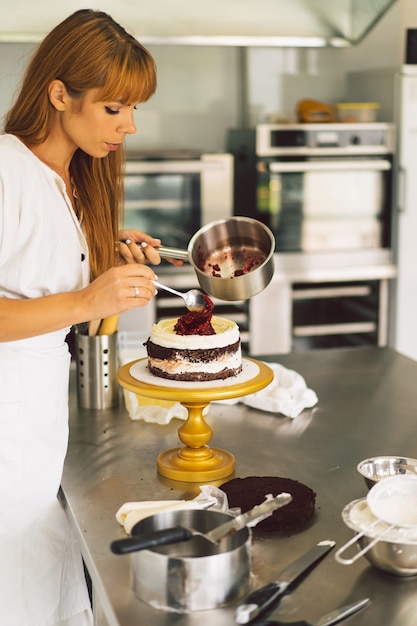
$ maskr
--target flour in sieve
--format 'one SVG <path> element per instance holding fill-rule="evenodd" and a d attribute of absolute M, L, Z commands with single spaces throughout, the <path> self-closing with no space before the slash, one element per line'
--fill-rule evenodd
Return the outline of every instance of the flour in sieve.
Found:
<path fill-rule="evenodd" d="M 378 503 L 378 517 L 388 523 L 398 526 L 417 526 L 417 496 L 404 496 L 401 494 L 391 494 L 382 501 Z"/>
<path fill-rule="evenodd" d="M 369 508 L 366 499 L 361 499 L 351 503 L 351 507 L 346 513 L 346 521 L 349 521 L 351 526 L 358 532 L 364 531 L 368 537 L 380 537 L 384 532 L 384 541 L 400 542 L 417 543 L 417 527 L 410 528 L 397 526 L 390 529 L 390 525 L 382 521 L 375 517 Z"/>

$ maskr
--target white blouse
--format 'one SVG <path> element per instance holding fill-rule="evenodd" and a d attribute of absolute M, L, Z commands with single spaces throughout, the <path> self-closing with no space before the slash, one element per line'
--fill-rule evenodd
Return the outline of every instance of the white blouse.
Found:
<path fill-rule="evenodd" d="M 60 176 L 42 162 L 14 135 L 0 135 L 0 296 L 12 298 L 33 298 L 55 293 L 80 289 L 89 282 L 89 262 L 87 245 L 79 223 L 66 192 L 64 183 Z"/>

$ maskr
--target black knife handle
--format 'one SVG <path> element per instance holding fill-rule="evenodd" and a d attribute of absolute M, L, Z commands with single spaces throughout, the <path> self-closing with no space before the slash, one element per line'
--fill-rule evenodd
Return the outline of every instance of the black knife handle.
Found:
<path fill-rule="evenodd" d="M 272 582 L 246 596 L 245 603 L 238 606 L 235 616 L 236 623 L 243 624 L 248 623 L 265 610 L 280 599 L 280 598 L 285 592 L 288 586 L 286 582 L 280 583 Z"/>
<path fill-rule="evenodd" d="M 172 528 L 155 531 L 139 535 L 135 535 L 113 541 L 110 546 L 112 552 L 116 554 L 126 554 L 142 550 L 178 542 L 190 540 L 194 536 L 193 532 L 186 528 L 178 526 Z"/>

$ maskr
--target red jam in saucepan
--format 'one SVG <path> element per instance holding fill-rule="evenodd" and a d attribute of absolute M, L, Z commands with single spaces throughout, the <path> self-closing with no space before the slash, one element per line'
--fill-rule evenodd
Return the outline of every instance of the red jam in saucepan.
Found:
<path fill-rule="evenodd" d="M 206 258 L 200 249 L 197 253 L 197 267 L 203 272 L 214 277 L 219 278 L 229 279 L 246 275 L 264 263 L 266 259 L 266 255 L 258 251 L 243 247 L 238 249 L 229 249 L 225 250 L 220 259 L 223 265 L 223 274 L 221 266 L 218 261 L 219 254 Z"/>
<path fill-rule="evenodd" d="M 211 319 L 213 314 L 214 305 L 211 299 L 206 295 L 204 295 L 205 307 L 202 311 L 189 311 L 180 317 L 174 327 L 175 333 L 179 335 L 211 335 L 216 334 L 214 329 L 211 323 Z"/>

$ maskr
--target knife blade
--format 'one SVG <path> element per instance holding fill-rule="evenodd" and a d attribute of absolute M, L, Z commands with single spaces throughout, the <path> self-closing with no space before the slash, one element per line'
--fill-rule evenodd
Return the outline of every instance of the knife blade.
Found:
<path fill-rule="evenodd" d="M 365 598 L 352 604 L 344 606 L 331 612 L 324 616 L 316 622 L 311 626 L 331 626 L 336 623 L 341 621 L 368 605 L 370 602 L 370 598 Z"/>
<path fill-rule="evenodd" d="M 210 539 L 210 541 L 217 542 L 229 535 L 247 526 L 249 527 L 254 526 L 271 515 L 277 509 L 288 504 L 292 501 L 292 497 L 290 493 L 283 492 L 274 497 L 268 497 L 265 501 L 246 512 L 237 516 L 231 520 L 205 533 L 206 537 Z"/>
<path fill-rule="evenodd" d="M 316 622 L 309 622 L 304 620 L 293 622 L 284 622 L 277 620 L 265 620 L 257 621 L 257 626 L 332 626 L 365 607 L 370 603 L 370 598 L 366 598 L 352 604 L 339 608 L 324 616 Z"/>
<path fill-rule="evenodd" d="M 297 559 L 281 572 L 277 581 L 269 583 L 261 588 L 256 590 L 248 595 L 243 603 L 238 606 L 235 615 L 235 621 L 239 624 L 247 624 L 281 598 L 286 592 L 289 586 L 294 582 L 313 565 L 318 563 L 335 545 L 335 541 L 331 540 L 322 540 L 306 553 Z"/>

